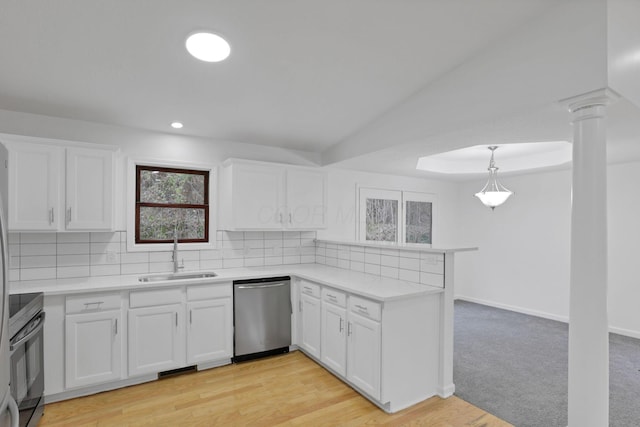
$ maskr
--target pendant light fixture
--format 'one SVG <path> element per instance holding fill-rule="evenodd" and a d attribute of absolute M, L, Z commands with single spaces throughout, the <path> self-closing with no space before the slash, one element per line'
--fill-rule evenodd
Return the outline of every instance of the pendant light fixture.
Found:
<path fill-rule="evenodd" d="M 493 210 L 498 206 L 502 205 L 513 193 L 498 182 L 497 175 L 498 167 L 495 166 L 494 157 L 494 153 L 498 146 L 489 146 L 488 149 L 491 150 L 491 156 L 488 169 L 489 171 L 489 177 L 487 182 L 483 189 L 474 195 L 486 206 L 489 207 Z"/>

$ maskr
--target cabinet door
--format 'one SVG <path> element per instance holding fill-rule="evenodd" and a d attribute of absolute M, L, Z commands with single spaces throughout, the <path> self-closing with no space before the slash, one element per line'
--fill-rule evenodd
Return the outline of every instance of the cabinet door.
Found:
<path fill-rule="evenodd" d="M 381 341 L 380 323 L 353 313 L 349 313 L 348 326 L 347 375 L 347 380 L 375 399 L 380 399 Z"/>
<path fill-rule="evenodd" d="M 337 373 L 344 377 L 346 374 L 346 310 L 335 305 L 322 302 L 322 321 L 321 332 L 322 336 L 321 343 L 321 361 Z"/>
<path fill-rule="evenodd" d="M 282 229 L 284 221 L 284 214 L 282 210 L 284 203 L 284 168 L 267 165 L 251 164 L 234 164 L 232 175 L 233 220 L 235 228 L 248 229 Z"/>
<path fill-rule="evenodd" d="M 61 194 L 60 179 L 62 161 L 62 151 L 59 147 L 23 142 L 15 142 L 8 145 L 9 149 L 9 208 L 8 229 L 17 231 L 54 230 L 58 229 Z"/>
<path fill-rule="evenodd" d="M 191 302 L 187 304 L 188 325 L 187 336 L 187 364 L 194 364 L 200 362 L 231 358 L 233 353 L 232 322 L 232 306 L 230 297 L 213 300 Z"/>
<path fill-rule="evenodd" d="M 114 180 L 113 172 L 114 164 L 114 153 L 106 150 L 79 148 L 68 148 L 66 159 L 66 202 L 65 223 L 68 230 L 113 230 L 114 204 L 113 196 Z"/>
<path fill-rule="evenodd" d="M 173 305 L 130 309 L 128 315 L 129 324 L 128 328 L 129 336 L 128 345 L 129 375 L 133 376 L 151 373 L 155 373 L 184 366 L 185 356 L 185 338 L 184 309 L 182 305 L 177 304 Z"/>
<path fill-rule="evenodd" d="M 320 316 L 320 299 L 304 294 L 300 294 L 301 322 L 300 346 L 308 353 L 312 356 L 320 358 Z"/>
<path fill-rule="evenodd" d="M 287 227 L 305 229 L 322 228 L 326 226 L 326 176 L 325 172 L 316 170 L 296 169 L 287 169 L 286 176 L 286 181 L 287 213 L 285 221 Z"/>
<path fill-rule="evenodd" d="M 121 310 L 81 314 L 67 315 L 65 321 L 65 387 L 70 388 L 117 380 L 122 377 L 122 353 Z"/>

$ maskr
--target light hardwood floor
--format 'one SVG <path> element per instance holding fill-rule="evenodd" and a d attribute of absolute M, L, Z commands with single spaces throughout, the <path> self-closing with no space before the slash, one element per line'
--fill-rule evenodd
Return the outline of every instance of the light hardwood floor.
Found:
<path fill-rule="evenodd" d="M 95 426 L 345 426 L 381 425 L 386 426 L 473 427 L 503 427 L 511 425 L 454 396 L 448 399 L 435 397 L 395 414 L 385 413 L 299 351 L 289 354 L 182 375 L 108 392 L 46 405 L 39 427 L 70 426 L 76 427 Z"/>

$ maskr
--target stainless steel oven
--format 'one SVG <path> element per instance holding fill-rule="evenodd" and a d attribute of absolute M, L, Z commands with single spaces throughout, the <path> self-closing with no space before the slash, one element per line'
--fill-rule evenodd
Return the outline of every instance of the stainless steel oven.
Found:
<path fill-rule="evenodd" d="M 43 308 L 43 293 L 31 293 L 27 294 L 11 295 L 9 299 L 10 312 L 9 323 L 10 349 L 10 387 L 11 393 L 19 406 L 19 427 L 35 427 L 43 414 L 44 404 L 43 398 L 44 388 L 43 330 L 45 315 Z"/>

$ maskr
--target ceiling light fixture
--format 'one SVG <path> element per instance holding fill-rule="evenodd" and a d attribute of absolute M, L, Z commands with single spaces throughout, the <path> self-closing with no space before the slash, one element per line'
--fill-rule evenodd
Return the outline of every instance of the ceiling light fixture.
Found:
<path fill-rule="evenodd" d="M 175 129 L 179 129 L 183 128 L 183 123 L 175 121 L 177 122 L 171 122 L 171 127 Z"/>
<path fill-rule="evenodd" d="M 208 32 L 199 32 L 190 35 L 187 39 L 185 44 L 188 52 L 197 59 L 207 62 L 219 62 L 225 60 L 229 55 L 231 50 L 228 42 L 219 35 Z"/>
<path fill-rule="evenodd" d="M 494 153 L 498 146 L 489 146 L 488 149 L 491 150 L 491 156 L 488 169 L 489 171 L 489 177 L 487 182 L 483 189 L 474 195 L 486 206 L 489 207 L 493 210 L 498 206 L 502 205 L 513 193 L 498 182 L 497 175 L 498 167 L 495 166 L 494 157 Z"/>

